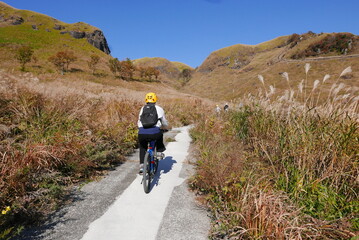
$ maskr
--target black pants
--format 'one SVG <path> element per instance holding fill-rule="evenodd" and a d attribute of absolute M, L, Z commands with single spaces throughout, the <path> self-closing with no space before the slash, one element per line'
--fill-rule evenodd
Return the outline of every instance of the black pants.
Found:
<path fill-rule="evenodd" d="M 140 164 L 143 164 L 146 151 L 147 150 L 148 142 L 152 140 L 156 140 L 157 151 L 160 152 L 162 152 L 166 150 L 166 149 L 163 142 L 163 134 L 161 131 L 160 133 L 154 134 L 140 134 L 138 135 L 140 154 Z"/>

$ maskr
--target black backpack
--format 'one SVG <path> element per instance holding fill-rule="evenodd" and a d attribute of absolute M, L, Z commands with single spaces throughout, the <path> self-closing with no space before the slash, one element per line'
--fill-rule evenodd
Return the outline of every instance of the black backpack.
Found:
<path fill-rule="evenodd" d="M 155 104 L 147 104 L 143 107 L 143 111 L 140 117 L 140 120 L 144 128 L 149 128 L 154 126 L 157 124 L 158 120 L 157 110 L 156 109 Z"/>

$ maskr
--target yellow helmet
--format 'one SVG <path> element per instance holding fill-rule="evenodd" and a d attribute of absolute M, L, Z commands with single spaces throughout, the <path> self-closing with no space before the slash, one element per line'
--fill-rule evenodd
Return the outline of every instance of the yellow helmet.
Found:
<path fill-rule="evenodd" d="M 157 101 L 157 97 L 155 93 L 151 92 L 149 93 L 147 93 L 145 98 L 145 102 L 148 103 L 156 103 Z"/>

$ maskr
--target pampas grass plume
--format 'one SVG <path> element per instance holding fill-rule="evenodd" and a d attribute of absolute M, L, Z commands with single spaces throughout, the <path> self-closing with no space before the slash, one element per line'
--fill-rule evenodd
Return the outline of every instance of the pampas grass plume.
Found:
<path fill-rule="evenodd" d="M 328 74 L 326 74 L 323 79 L 322 83 L 326 83 L 324 82 L 330 78 L 330 75 Z"/>
<path fill-rule="evenodd" d="M 282 75 L 287 81 L 288 83 L 289 81 L 289 76 L 287 72 L 283 72 Z"/>
<path fill-rule="evenodd" d="M 298 88 L 301 94 L 302 92 L 303 94 L 303 86 L 304 80 L 303 80 L 299 83 Z"/>
<path fill-rule="evenodd" d="M 339 91 L 343 89 L 345 85 L 342 83 L 340 83 L 339 86 L 338 86 L 334 89 L 333 94 L 336 95 L 340 92 Z"/>
<path fill-rule="evenodd" d="M 343 71 L 340 75 L 339 77 L 341 77 L 348 73 L 352 72 L 351 66 L 350 66 L 345 69 Z"/>
<path fill-rule="evenodd" d="M 269 88 L 270 88 L 270 93 L 269 94 L 271 95 L 275 93 L 275 89 L 271 84 Z"/>
<path fill-rule="evenodd" d="M 308 63 L 306 63 L 305 65 L 305 69 L 306 75 L 308 73 L 311 67 L 312 66 Z"/>
<path fill-rule="evenodd" d="M 319 80 L 315 80 L 313 86 L 313 91 L 317 88 L 320 82 Z"/>
<path fill-rule="evenodd" d="M 264 79 L 262 75 L 258 75 L 258 78 L 263 85 L 264 85 Z"/>

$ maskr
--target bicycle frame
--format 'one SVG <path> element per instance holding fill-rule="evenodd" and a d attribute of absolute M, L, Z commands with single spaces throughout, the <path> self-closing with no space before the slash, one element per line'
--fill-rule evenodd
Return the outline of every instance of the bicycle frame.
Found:
<path fill-rule="evenodd" d="M 156 155 L 156 145 L 155 147 L 156 142 L 154 139 L 152 142 L 151 140 L 148 144 L 147 152 L 149 153 L 150 157 L 150 174 L 154 174 L 155 167 L 154 167 Z"/>
<path fill-rule="evenodd" d="M 157 141 L 153 140 L 148 142 L 148 145 L 144 161 L 144 166 L 142 182 L 144 189 L 145 193 L 149 193 L 151 188 L 151 182 L 158 169 L 158 160 L 156 154 L 156 142 Z"/>

